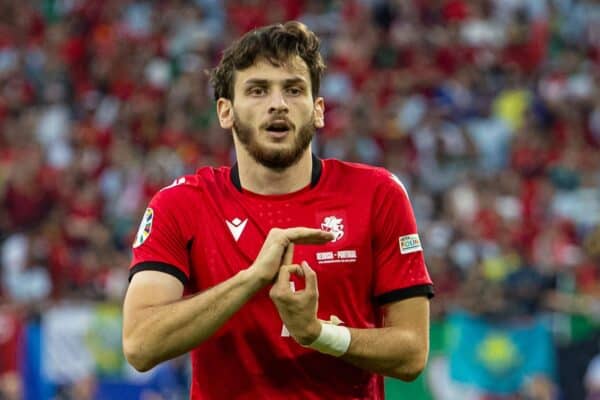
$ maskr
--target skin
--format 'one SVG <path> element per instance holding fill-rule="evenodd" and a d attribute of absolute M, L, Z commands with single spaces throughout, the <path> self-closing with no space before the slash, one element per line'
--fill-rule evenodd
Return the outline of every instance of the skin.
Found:
<path fill-rule="evenodd" d="M 134 275 L 128 288 L 123 307 L 123 347 L 125 355 L 130 364 L 140 371 L 147 371 L 159 363 L 186 353 L 207 339 L 219 328 L 260 289 L 271 283 L 276 276 L 283 261 L 291 259 L 292 243 L 311 244 L 323 244 L 333 239 L 332 235 L 317 229 L 301 228 L 271 229 L 254 263 L 231 278 L 211 288 L 193 296 L 182 299 L 184 288 L 182 283 L 171 275 L 156 271 L 142 271 Z"/>
<path fill-rule="evenodd" d="M 284 169 L 272 169 L 258 162 L 240 139 L 234 127 L 236 119 L 252 130 L 250 140 L 262 148 L 265 153 L 283 153 L 292 151 L 297 144 L 299 129 L 312 122 L 315 128 L 322 128 L 324 124 L 324 100 L 320 97 L 314 98 L 311 92 L 310 77 L 306 64 L 298 57 L 285 64 L 282 68 L 274 66 L 267 61 L 259 60 L 251 67 L 235 73 L 234 101 L 222 98 L 217 101 L 217 112 L 221 128 L 232 129 L 241 183 L 244 188 L 255 193 L 268 195 L 289 193 L 301 189 L 309 184 L 312 159 L 310 148 L 306 147 L 294 164 Z M 264 129 L 264 125 L 276 118 L 284 116 L 297 128 L 283 138 L 274 138 Z"/>
<path fill-rule="evenodd" d="M 384 328 L 362 329 L 349 328 L 351 333 L 351 341 L 349 349 L 341 358 L 357 367 L 407 381 L 413 381 L 424 368 L 427 360 L 429 343 L 429 301 L 424 297 L 416 297 L 388 304 L 383 308 Z M 290 334 L 300 345 L 307 346 L 319 336 L 321 329 L 321 321 L 317 320 L 318 298 L 318 281 L 315 271 L 305 262 L 300 265 L 282 265 L 276 282 L 270 291 L 270 295 L 276 306 L 280 316 Z M 303 290 L 293 291 L 289 283 L 292 273 L 305 278 L 305 286 Z"/>
<path fill-rule="evenodd" d="M 194 296 L 182 299 L 183 287 L 180 281 L 170 275 L 155 271 L 143 271 L 135 274 L 128 289 L 124 304 L 123 347 L 128 360 L 137 370 L 144 371 L 163 361 L 180 355 L 194 348 L 208 338 L 236 312 L 259 290 L 274 281 L 270 294 L 281 318 L 291 335 L 300 345 L 307 346 L 319 336 L 322 324 L 317 318 L 318 302 L 318 278 L 308 263 L 292 264 L 294 243 L 323 244 L 333 239 L 332 235 L 319 230 L 306 228 L 271 229 L 255 262 L 248 268 L 216 286 Z M 324 127 L 324 99 L 312 96 L 308 68 L 297 56 L 280 67 L 259 59 L 253 66 L 235 73 L 234 100 L 220 98 L 217 103 L 217 114 L 222 128 L 232 130 L 242 186 L 247 190 L 264 195 L 291 193 L 306 187 L 310 182 L 312 163 L 310 148 L 300 139 L 307 129 Z M 363 369 L 405 380 L 414 380 L 424 368 L 429 350 L 429 301 L 423 296 L 386 304 L 383 309 L 384 323 L 382 328 L 366 329 L 351 328 L 351 345 L 342 359 Z M 272 135 L 264 128 L 275 119 L 285 119 L 291 129 L 284 135 Z M 304 277 L 307 286 L 302 290 L 293 292 L 289 283 L 292 274 Z M 269 163 L 274 160 L 280 163 L 278 168 Z"/>

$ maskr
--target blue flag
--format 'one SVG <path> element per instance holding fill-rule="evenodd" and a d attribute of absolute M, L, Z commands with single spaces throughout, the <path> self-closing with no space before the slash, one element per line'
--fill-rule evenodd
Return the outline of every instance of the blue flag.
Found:
<path fill-rule="evenodd" d="M 491 394 L 510 394 L 518 392 L 529 377 L 540 375 L 550 378 L 554 377 L 555 357 L 551 332 L 541 320 L 537 319 L 517 324 L 493 324 L 479 317 L 457 312 L 449 316 L 449 325 L 451 330 L 450 375 L 453 380 L 470 385 Z"/>

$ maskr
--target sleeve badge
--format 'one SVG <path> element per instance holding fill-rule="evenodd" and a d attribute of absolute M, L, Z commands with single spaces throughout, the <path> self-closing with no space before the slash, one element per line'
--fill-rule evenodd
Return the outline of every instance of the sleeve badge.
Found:
<path fill-rule="evenodd" d="M 409 235 L 401 236 L 399 239 L 400 250 L 401 254 L 407 254 L 415 252 L 422 251 L 422 248 L 419 236 L 418 234 L 411 234 Z"/>
<path fill-rule="evenodd" d="M 137 248 L 145 242 L 150 235 L 151 231 L 154 214 L 152 208 L 147 208 L 145 212 L 136 235 L 135 240 L 133 244 L 133 248 Z"/>

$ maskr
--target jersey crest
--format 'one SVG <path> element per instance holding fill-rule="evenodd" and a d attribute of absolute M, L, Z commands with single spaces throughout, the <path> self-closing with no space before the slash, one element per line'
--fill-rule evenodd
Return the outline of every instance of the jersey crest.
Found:
<path fill-rule="evenodd" d="M 343 219 L 333 216 L 329 216 L 324 218 L 323 222 L 321 224 L 321 230 L 332 233 L 334 236 L 332 242 L 336 242 L 344 236 L 344 230 Z"/>

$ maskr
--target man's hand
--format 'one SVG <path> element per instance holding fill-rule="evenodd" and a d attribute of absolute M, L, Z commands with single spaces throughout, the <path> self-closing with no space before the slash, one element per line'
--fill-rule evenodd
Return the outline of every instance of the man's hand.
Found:
<path fill-rule="evenodd" d="M 287 265 L 292 263 L 294 244 L 325 244 L 333 239 L 333 234 L 321 230 L 302 227 L 284 229 L 274 228 L 268 234 L 262 247 L 255 261 L 249 269 L 249 272 L 255 274 L 263 285 L 270 283 L 274 280 L 282 265 Z"/>
<path fill-rule="evenodd" d="M 315 271 L 304 261 L 301 265 L 294 264 L 290 265 L 283 265 L 280 269 L 277 279 L 270 291 L 270 296 L 274 303 L 283 322 L 293 338 L 300 344 L 304 346 L 312 343 L 319 336 L 321 329 L 321 323 L 317 320 L 318 298 L 318 294 L 317 279 Z M 290 284 L 290 280 L 291 274 L 295 274 L 299 276 L 304 276 L 305 280 L 305 289 L 294 292 Z"/>

